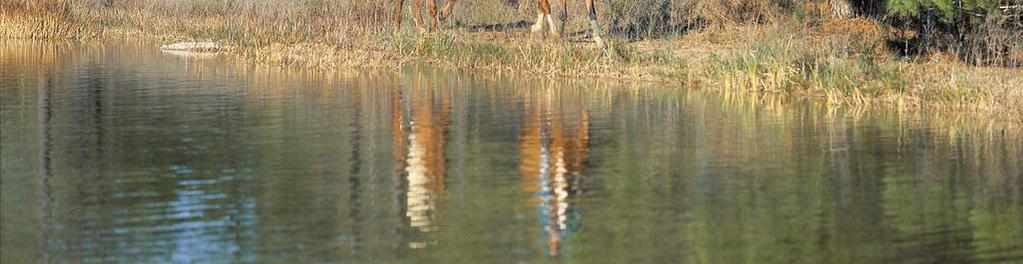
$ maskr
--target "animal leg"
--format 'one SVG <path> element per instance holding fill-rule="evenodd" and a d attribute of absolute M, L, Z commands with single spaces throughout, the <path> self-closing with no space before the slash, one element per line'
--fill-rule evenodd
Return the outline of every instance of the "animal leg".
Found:
<path fill-rule="evenodd" d="M 603 40 L 600 36 L 600 28 L 598 24 L 596 18 L 597 20 L 594 4 L 594 0 L 586 0 L 586 4 L 587 6 L 590 25 L 592 30 L 593 38 L 601 52 L 604 52 L 605 48 L 605 44 Z"/>
<path fill-rule="evenodd" d="M 542 32 L 545 23 L 545 19 L 550 13 L 550 6 L 548 0 L 538 0 L 538 15 L 536 23 L 530 28 L 533 33 L 538 33 Z"/>
<path fill-rule="evenodd" d="M 414 4 L 412 12 L 413 12 L 413 18 L 417 27 L 421 31 L 425 31 L 424 23 L 422 13 L 422 9 L 423 1 L 425 0 L 415 0 L 415 4 Z"/>
<path fill-rule="evenodd" d="M 547 13 L 549 14 L 545 14 L 546 22 L 547 20 L 548 30 L 549 34 L 557 38 L 560 38 L 560 28 L 558 24 L 556 24 L 551 14 Z"/>
<path fill-rule="evenodd" d="M 443 20 L 449 17 L 450 16 L 452 11 L 453 11 L 453 7 L 456 1 L 457 0 L 448 0 L 444 7 L 443 8 L 440 13 L 440 19 Z"/>
<path fill-rule="evenodd" d="M 535 34 L 541 32 L 543 28 L 544 19 L 544 15 L 542 12 L 538 12 L 537 20 L 536 21 L 531 27 L 531 32 Z"/>
<path fill-rule="evenodd" d="M 437 31 L 439 22 L 437 12 L 438 14 L 437 4 L 437 0 L 429 0 L 431 21 L 430 31 Z"/>
<path fill-rule="evenodd" d="M 561 34 L 559 33 L 564 33 L 564 28 L 568 17 L 567 14 L 567 5 L 566 0 L 560 0 L 561 8 L 560 13 L 558 19 L 559 19 L 559 23 L 557 24 L 559 35 Z"/>
<path fill-rule="evenodd" d="M 402 17 L 402 7 L 404 0 L 396 0 L 395 17 L 395 27 L 396 29 L 400 29 Z"/>

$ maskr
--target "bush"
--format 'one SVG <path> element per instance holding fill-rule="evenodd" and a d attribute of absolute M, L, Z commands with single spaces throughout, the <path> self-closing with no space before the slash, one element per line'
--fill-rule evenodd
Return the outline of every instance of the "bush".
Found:
<path fill-rule="evenodd" d="M 886 9 L 893 20 L 910 25 L 919 33 L 920 38 L 916 41 L 922 51 L 933 50 L 954 53 L 971 63 L 980 64 L 992 64 L 1012 66 L 1020 66 L 1019 52 L 1023 45 L 1019 32 L 1023 27 L 1019 19 L 1020 11 L 1018 1 L 996 0 L 887 0 Z"/>

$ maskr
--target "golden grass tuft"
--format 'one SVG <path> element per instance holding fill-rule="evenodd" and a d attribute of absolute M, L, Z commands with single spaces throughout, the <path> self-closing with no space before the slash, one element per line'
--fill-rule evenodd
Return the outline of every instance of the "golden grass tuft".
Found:
<path fill-rule="evenodd" d="M 91 37 L 95 34 L 88 26 L 76 23 L 69 23 L 68 19 L 57 14 L 47 12 L 43 11 L 35 13 L 31 13 L 13 12 L 9 10 L 0 11 L 0 38 L 27 39 L 45 39 L 60 40 L 79 39 Z"/>

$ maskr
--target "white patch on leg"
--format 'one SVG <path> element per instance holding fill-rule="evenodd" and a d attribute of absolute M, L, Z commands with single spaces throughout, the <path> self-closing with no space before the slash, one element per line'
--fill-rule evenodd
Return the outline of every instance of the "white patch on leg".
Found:
<path fill-rule="evenodd" d="M 554 17 L 549 14 L 545 15 L 548 26 L 549 33 L 553 36 L 558 37 L 560 37 L 560 30 L 553 18 Z"/>
<path fill-rule="evenodd" d="M 544 18 L 545 14 L 539 11 L 537 19 L 535 23 L 531 28 L 531 32 L 533 33 L 537 33 L 541 32 L 543 28 Z"/>

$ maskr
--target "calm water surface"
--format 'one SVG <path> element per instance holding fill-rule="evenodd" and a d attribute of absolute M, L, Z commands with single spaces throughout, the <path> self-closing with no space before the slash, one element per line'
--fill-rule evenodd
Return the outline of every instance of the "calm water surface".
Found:
<path fill-rule="evenodd" d="M 922 115 L 831 109 L 778 99 L 746 98 L 643 85 L 540 80 L 415 68 L 358 72 L 312 72 L 242 65 L 214 60 L 198 61 L 162 54 L 151 45 L 130 44 L 86 45 L 1 42 L 0 53 L 3 263 L 63 262 L 128 263 L 288 262 L 595 263 L 667 262 L 672 263 L 894 263 L 1023 262 L 1023 138 L 1018 128 L 1000 128 L 969 120 L 945 120 Z"/>

